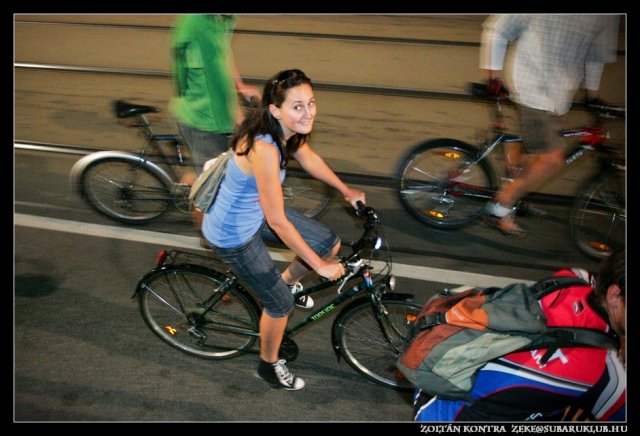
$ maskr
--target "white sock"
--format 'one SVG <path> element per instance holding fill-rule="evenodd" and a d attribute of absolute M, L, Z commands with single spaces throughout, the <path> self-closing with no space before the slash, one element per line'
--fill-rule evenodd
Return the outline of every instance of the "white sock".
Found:
<path fill-rule="evenodd" d="M 512 209 L 503 206 L 497 202 L 492 202 L 488 208 L 488 211 L 493 215 L 500 218 L 504 217 L 508 215 L 512 212 Z"/>

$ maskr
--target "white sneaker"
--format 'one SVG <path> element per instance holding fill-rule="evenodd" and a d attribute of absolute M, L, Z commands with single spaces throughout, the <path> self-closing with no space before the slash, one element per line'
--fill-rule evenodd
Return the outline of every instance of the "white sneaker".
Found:
<path fill-rule="evenodd" d="M 303 286 L 299 281 L 291 285 L 288 285 L 294 295 L 295 305 L 301 308 L 306 309 L 311 309 L 314 305 L 314 300 L 308 295 L 296 297 L 295 294 L 303 290 Z"/>
<path fill-rule="evenodd" d="M 274 389 L 297 390 L 304 388 L 305 384 L 303 379 L 292 374 L 287 367 L 285 359 L 281 359 L 273 364 L 260 360 L 257 373 L 259 377 L 271 385 Z"/>

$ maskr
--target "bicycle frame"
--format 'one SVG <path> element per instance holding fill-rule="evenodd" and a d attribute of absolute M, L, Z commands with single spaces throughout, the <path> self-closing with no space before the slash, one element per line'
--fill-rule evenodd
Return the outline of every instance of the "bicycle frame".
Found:
<path fill-rule="evenodd" d="M 491 140 L 491 142 L 481 147 L 478 154 L 470 164 L 476 164 L 480 161 L 486 158 L 499 144 L 504 143 L 511 143 L 522 142 L 522 138 L 518 136 L 501 132 L 497 132 L 496 136 Z"/>
<path fill-rule="evenodd" d="M 155 164 L 162 164 L 166 170 L 165 172 L 172 181 L 173 185 L 180 184 L 181 177 L 175 169 L 175 165 L 181 165 L 190 164 L 190 159 L 186 158 L 182 151 L 182 146 L 187 146 L 180 134 L 158 134 L 153 131 L 152 125 L 145 113 L 141 113 L 136 115 L 137 122 L 129 126 L 141 129 L 141 133 L 145 139 L 146 144 L 137 155 L 142 159 L 140 163 L 149 162 Z M 293 167 L 287 167 L 287 177 L 294 177 L 309 180 L 314 180 L 305 170 Z M 329 200 L 329 196 L 322 205 L 317 207 L 318 210 L 305 211 L 305 214 L 312 217 L 316 215 L 325 207 Z M 160 144 L 165 142 L 171 144 L 175 150 L 175 157 L 166 151 Z M 286 190 L 289 185 L 286 181 L 284 187 L 285 192 L 290 192 L 292 188 L 290 187 Z M 298 196 L 298 190 L 292 197 Z M 148 148 L 151 148 L 152 155 L 150 154 Z"/>
<path fill-rule="evenodd" d="M 580 138 L 580 143 L 569 151 L 565 159 L 565 164 L 570 165 L 584 155 L 585 153 L 606 145 L 609 134 L 608 130 L 601 126 L 603 118 L 616 118 L 616 109 L 601 105 L 596 105 L 592 111 L 594 127 L 587 127 L 583 128 L 562 130 L 560 133 L 564 138 L 569 138 L 576 137 Z M 494 133 L 495 135 L 488 145 L 480 146 L 481 152 L 476 158 L 473 163 L 475 164 L 490 154 L 498 144 L 503 143 L 522 142 L 522 138 L 518 136 L 509 134 L 505 132 L 506 126 L 502 106 L 502 100 L 509 96 L 490 97 L 486 95 L 484 86 L 480 84 L 471 84 L 472 94 L 485 99 L 491 98 L 494 103 L 493 117 Z"/>
<path fill-rule="evenodd" d="M 153 196 L 147 196 L 147 200 L 160 200 L 175 201 L 185 194 L 175 187 L 181 186 L 180 177 L 174 166 L 183 165 L 188 162 L 182 152 L 182 137 L 177 134 L 158 134 L 153 131 L 151 124 L 145 113 L 128 113 L 116 104 L 115 111 L 117 119 L 134 117 L 135 122 L 129 123 L 128 127 L 140 129 L 139 133 L 145 138 L 145 144 L 138 153 L 122 151 L 99 151 L 86 155 L 76 162 L 70 171 L 70 182 L 80 196 L 84 196 L 83 186 L 81 182 L 84 172 L 92 165 L 104 160 L 114 159 L 124 162 L 128 162 L 135 168 L 142 170 L 148 170 L 158 177 L 167 188 L 168 192 L 155 192 Z M 174 157 L 160 145 L 164 142 L 171 143 L 177 157 Z M 151 107 L 147 107 L 147 112 L 152 112 Z"/>
<path fill-rule="evenodd" d="M 494 160 L 489 158 L 499 144 L 510 144 L 523 142 L 521 137 L 506 132 L 502 106 L 505 96 L 490 96 L 486 94 L 486 86 L 482 84 L 471 84 L 471 95 L 492 103 L 491 129 L 482 142 L 471 144 L 452 138 L 435 138 L 417 143 L 404 154 L 395 170 L 395 181 L 401 203 L 409 213 L 423 223 L 442 229 L 457 229 L 472 222 L 484 213 L 484 203 L 494 198 L 503 181 L 515 179 L 523 167 L 520 158 L 512 159 L 511 146 L 505 146 L 503 159 L 495 155 L 502 164 L 496 167 Z M 601 169 L 614 162 L 615 148 L 607 146 L 608 130 L 602 127 L 603 118 L 623 118 L 624 108 L 590 103 L 589 108 L 594 120 L 591 127 L 559 131 L 564 138 L 577 138 L 580 143 L 570 148 L 565 157 L 565 165 L 570 165 L 587 153 L 595 150 L 599 152 L 597 158 Z M 526 206 L 526 199 L 515 204 L 514 211 L 519 214 L 530 212 L 534 215 L 541 212 Z"/>
<path fill-rule="evenodd" d="M 447 183 L 449 193 L 454 196 L 464 196 L 468 198 L 476 198 L 480 200 L 487 201 L 493 199 L 497 191 L 497 188 L 488 189 L 468 184 L 454 180 L 449 180 Z M 597 151 L 610 155 L 615 153 L 612 149 L 607 147 L 604 143 L 588 142 L 575 145 L 567 154 L 565 160 L 565 166 L 573 164 L 587 153 Z M 520 142 L 521 138 L 514 135 L 502 134 L 495 137 L 491 143 L 483 149 L 479 150 L 478 156 L 468 162 L 466 166 L 476 165 L 480 161 L 486 158 L 493 150 L 497 146 L 502 143 L 516 142 Z M 620 165 L 605 157 L 600 156 L 598 166 L 600 172 L 607 171 L 611 166 L 623 170 L 627 168 L 623 165 Z M 515 208 L 519 213 L 525 207 L 521 200 L 516 204 Z M 463 172 L 464 165 L 459 172 Z"/>
<path fill-rule="evenodd" d="M 565 165 L 571 165 L 582 157 L 587 153 L 597 149 L 607 154 L 614 154 L 613 148 L 607 146 L 607 140 L 609 137 L 609 131 L 599 126 L 601 121 L 599 116 L 595 115 L 596 119 L 594 123 L 598 127 L 590 127 L 574 129 L 565 129 L 559 133 L 565 138 L 580 138 L 580 143 L 569 150 L 565 158 Z M 478 148 L 478 154 L 474 156 L 472 161 L 468 162 L 469 166 L 476 164 L 490 155 L 499 144 L 504 143 L 517 143 L 523 141 L 522 137 L 504 132 L 505 126 L 503 117 L 502 106 L 500 99 L 496 99 L 494 109 L 494 137 L 489 141 L 485 140 Z M 480 198 L 492 199 L 496 190 L 488 190 L 478 189 L 485 193 L 477 195 Z M 464 185 L 464 184 L 452 180 L 452 185 Z M 604 167 L 601 162 L 600 168 Z"/>
<path fill-rule="evenodd" d="M 295 325 L 287 327 L 286 336 L 293 336 L 298 333 L 301 329 L 312 323 L 321 319 L 326 315 L 332 312 L 340 306 L 346 301 L 354 298 L 360 295 L 364 295 L 363 291 L 371 297 L 372 305 L 375 305 L 374 299 L 376 298 L 373 289 L 383 281 L 374 282 L 371 277 L 368 266 L 361 266 L 357 273 L 346 279 L 343 278 L 335 281 L 325 282 L 308 288 L 299 293 L 302 295 L 307 295 L 319 292 L 330 287 L 340 285 L 339 291 L 345 284 L 355 280 L 360 280 L 358 284 L 343 292 L 339 292 L 335 298 L 295 324 Z M 413 298 L 413 294 L 399 293 L 381 294 L 380 297 L 383 300 L 392 299 L 402 301 L 407 301 Z"/>
<path fill-rule="evenodd" d="M 179 250 L 162 250 L 153 269 L 140 279 L 132 298 L 137 297 L 141 315 L 152 332 L 164 342 L 185 353 L 203 358 L 218 360 L 231 358 L 244 353 L 256 353 L 262 307 L 254 294 L 247 290 L 225 263 L 216 258 Z M 363 233 L 358 241 L 350 243 L 351 254 L 340 259 L 347 272 L 340 280 L 323 281 L 300 292 L 296 295 L 308 295 L 337 286 L 337 296 L 286 328 L 278 352 L 280 358 L 291 362 L 299 356 L 299 349 L 293 337 L 309 324 L 321 320 L 341 306 L 331 328 L 332 347 L 339 361 L 341 357 L 357 372 L 375 383 L 401 390 L 412 390 L 412 385 L 395 370 L 395 359 L 401 351 L 409 323 L 423 307 L 413 302 L 413 294 L 394 293 L 394 281 L 391 272 L 391 258 L 385 259 L 382 268 L 369 265 L 376 254 L 381 247 L 380 220 L 373 208 L 359 204 L 355 214 L 366 220 Z"/>
<path fill-rule="evenodd" d="M 387 294 L 375 295 L 373 289 L 379 286 L 386 286 L 383 282 L 388 280 L 389 275 L 385 275 L 382 279 L 375 281 L 371 278 L 370 266 L 360 264 L 364 261 L 360 260 L 351 265 L 355 272 L 339 279 L 332 281 L 326 281 L 307 288 L 300 292 L 299 295 L 308 295 L 317 293 L 331 287 L 338 286 L 338 295 L 332 300 L 316 310 L 292 326 L 288 326 L 284 336 L 292 337 L 305 327 L 310 324 L 321 319 L 326 315 L 332 312 L 345 302 L 361 295 L 370 295 L 372 304 L 375 305 L 375 298 L 382 300 L 408 301 L 413 299 L 413 294 L 395 292 Z M 206 261 L 211 261 L 208 257 L 190 253 L 174 250 L 170 253 L 166 252 L 161 254 L 158 262 L 159 266 L 147 274 L 152 274 L 163 269 L 168 269 L 175 265 L 183 267 L 188 264 L 195 268 L 203 268 L 210 271 L 210 267 L 183 263 L 175 260 L 180 255 L 185 255 L 202 259 Z M 222 286 L 214 292 L 204 305 L 204 313 L 208 312 L 231 288 L 237 286 L 237 278 L 230 270 L 224 273 L 225 280 Z M 260 333 L 247 330 L 240 330 L 236 328 L 219 327 L 220 330 L 228 331 L 258 337 Z M 345 291 L 341 291 L 347 283 L 358 281 L 356 285 L 349 288 Z M 132 298 L 135 298 L 141 288 L 138 286 Z"/>
<path fill-rule="evenodd" d="M 370 267 L 363 264 L 363 259 L 351 264 L 353 272 L 338 280 L 322 282 L 300 292 L 301 295 L 313 294 L 334 286 L 338 286 L 338 295 L 333 299 L 294 324 L 287 327 L 281 344 L 280 355 L 288 360 L 295 360 L 299 353 L 298 348 L 292 338 L 305 327 L 322 319 L 342 305 L 341 314 L 347 312 L 353 307 L 360 305 L 368 297 L 373 317 L 385 338 L 391 345 L 393 336 L 399 332 L 391 326 L 387 326 L 379 315 L 388 313 L 382 303 L 387 301 L 406 302 L 413 302 L 414 294 L 393 292 L 376 291 L 376 288 L 392 287 L 389 283 L 390 274 L 386 274 L 383 278 L 375 281 L 371 278 Z M 202 317 L 211 312 L 221 299 L 226 299 L 231 288 L 240 288 L 239 292 L 252 299 L 258 312 L 259 307 L 254 296 L 239 285 L 236 277 L 230 270 L 224 274 L 224 280 L 220 287 L 214 290 L 204 302 L 198 314 L 188 314 L 187 321 L 194 326 L 198 323 L 197 317 Z M 135 298 L 141 290 L 145 278 L 162 270 L 179 269 L 191 269 L 208 275 L 216 270 L 205 266 L 175 261 L 176 256 L 183 254 L 201 259 L 207 262 L 212 260 L 200 255 L 174 250 L 170 253 L 163 252 L 158 259 L 159 265 L 141 279 L 132 297 Z M 237 334 L 259 339 L 259 331 L 242 327 L 225 324 L 207 325 L 212 330 Z M 335 321 L 332 330 L 332 347 L 337 358 L 341 357 L 341 345 L 335 334 Z M 195 326 L 188 330 L 194 338 L 199 338 L 201 333 Z M 178 313 L 187 313 L 179 298 L 174 295 L 179 306 Z M 341 291 L 349 282 L 358 282 L 341 293 Z M 217 347 L 230 351 L 236 348 Z M 246 350 L 245 352 L 257 353 L 257 350 Z M 156 293 L 156 298 L 162 299 Z M 165 263 L 168 257 L 169 262 Z"/>
<path fill-rule="evenodd" d="M 141 114 L 137 116 L 141 123 L 137 123 L 131 126 L 142 129 L 142 133 L 145 138 L 146 144 L 138 154 L 146 161 L 164 164 L 168 172 L 174 183 L 178 182 L 179 178 L 174 165 L 184 165 L 189 163 L 182 151 L 183 140 L 179 134 L 158 134 L 152 131 L 152 127 L 150 122 L 145 114 Z M 166 152 L 160 144 L 165 142 L 170 143 L 175 150 L 176 155 L 175 157 Z M 154 154 L 150 154 L 148 150 L 149 146 Z M 160 159 L 156 159 L 159 155 Z"/>
<path fill-rule="evenodd" d="M 336 286 L 338 295 L 332 300 L 316 310 L 292 326 L 288 326 L 284 337 L 292 337 L 303 328 L 332 312 L 346 301 L 365 294 L 370 296 L 372 306 L 376 306 L 376 299 L 382 300 L 391 299 L 405 301 L 413 299 L 413 294 L 394 293 L 388 294 L 381 292 L 377 294 L 374 289 L 381 287 L 394 288 L 390 283 L 392 279 L 390 271 L 378 280 L 374 281 L 370 272 L 372 268 L 360 256 L 360 251 L 366 246 L 374 246 L 378 249 L 377 217 L 374 213 L 366 212 L 364 205 L 360 205 L 363 214 L 367 214 L 367 220 L 364 224 L 365 231 L 358 242 L 350 244 L 353 251 L 351 255 L 341 258 L 348 274 L 336 280 L 325 281 L 301 291 L 298 295 L 309 295 Z M 179 268 L 185 265 L 195 268 L 203 268 L 207 271 L 216 271 L 210 265 L 214 260 L 207 256 L 176 250 L 168 251 L 162 250 L 156 262 L 158 266 L 146 275 L 152 275 L 160 270 L 174 267 Z M 215 305 L 231 288 L 239 286 L 237 278 L 234 273 L 225 268 L 223 284 L 203 304 L 204 313 L 209 312 Z M 232 327 L 229 331 L 258 337 L 258 332 L 244 331 Z M 145 278 L 140 281 L 132 298 L 136 297 Z M 359 282 L 343 292 L 344 287 L 354 281 Z M 199 265 L 192 263 L 199 261 Z M 185 309 L 181 307 L 182 313 Z M 255 297 L 251 296 L 255 302 Z"/>
<path fill-rule="evenodd" d="M 192 214 L 192 206 L 189 198 L 190 186 L 196 175 L 196 171 L 191 165 L 182 169 L 190 160 L 183 152 L 183 146 L 188 147 L 180 134 L 159 134 L 154 132 L 148 114 L 160 111 L 153 106 L 139 105 L 120 100 L 114 102 L 114 114 L 119 120 L 126 119 L 125 127 L 135 128 L 145 141 L 143 146 L 136 152 L 116 151 L 101 151 L 89 154 L 80 159 L 71 169 L 70 180 L 72 187 L 99 212 L 115 220 L 128 224 L 143 224 L 155 219 L 172 209 L 187 214 Z M 324 182 L 310 178 L 305 172 L 293 169 L 290 174 L 297 177 L 286 179 L 282 186 L 284 199 L 287 205 L 297 208 L 310 218 L 318 215 L 330 201 L 332 188 Z"/>

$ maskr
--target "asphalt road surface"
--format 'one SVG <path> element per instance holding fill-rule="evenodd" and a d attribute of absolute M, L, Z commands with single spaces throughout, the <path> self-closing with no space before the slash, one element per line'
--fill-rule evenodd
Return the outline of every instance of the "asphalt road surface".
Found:
<path fill-rule="evenodd" d="M 187 216 L 175 212 L 150 225 L 141 227 L 126 227 L 101 216 L 70 191 L 67 172 L 79 156 L 43 152 L 16 150 L 15 241 L 15 361 L 14 412 L 16 421 L 220 421 L 407 422 L 411 420 L 411 395 L 381 387 L 363 378 L 343 362 L 338 362 L 331 348 L 330 327 L 334 315 L 309 327 L 295 337 L 302 353 L 290 368 L 306 379 L 307 387 L 299 392 L 275 391 L 254 376 L 258 356 L 249 354 L 231 360 L 208 361 L 186 355 L 165 345 L 147 329 L 132 297 L 138 279 L 151 267 L 160 248 L 183 247 L 199 252 L 198 240 Z M 456 232 L 442 232 L 425 227 L 403 212 L 389 188 L 361 186 L 369 195 L 369 203 L 377 209 L 385 224 L 385 233 L 393 251 L 399 291 L 414 293 L 420 303 L 442 287 L 466 283 L 486 286 L 517 280 L 535 280 L 565 265 L 593 268 L 596 264 L 574 249 L 566 234 L 566 208 L 547 205 L 548 217 L 525 220 L 532 233 L 525 241 L 511 241 L 480 223 Z M 346 240 L 355 240 L 360 233 L 359 222 L 337 197 L 320 217 Z M 318 303 L 331 299 L 334 291 L 328 290 L 318 296 Z M 295 317 L 303 316 L 303 311 L 296 310 Z"/>

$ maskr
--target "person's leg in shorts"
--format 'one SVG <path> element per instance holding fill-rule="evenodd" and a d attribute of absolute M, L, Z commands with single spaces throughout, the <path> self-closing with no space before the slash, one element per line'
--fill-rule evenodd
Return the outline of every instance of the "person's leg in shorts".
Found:
<path fill-rule="evenodd" d="M 526 232 L 516 223 L 512 212 L 514 207 L 519 200 L 534 189 L 555 176 L 564 166 L 565 145 L 564 140 L 560 133 L 562 129 L 562 118 L 549 112 L 520 106 L 522 129 L 523 146 L 528 156 L 522 174 L 511 182 L 502 185 L 493 202 L 488 203 L 487 208 L 489 223 L 500 230 L 504 235 L 521 238 L 526 236 Z"/>

